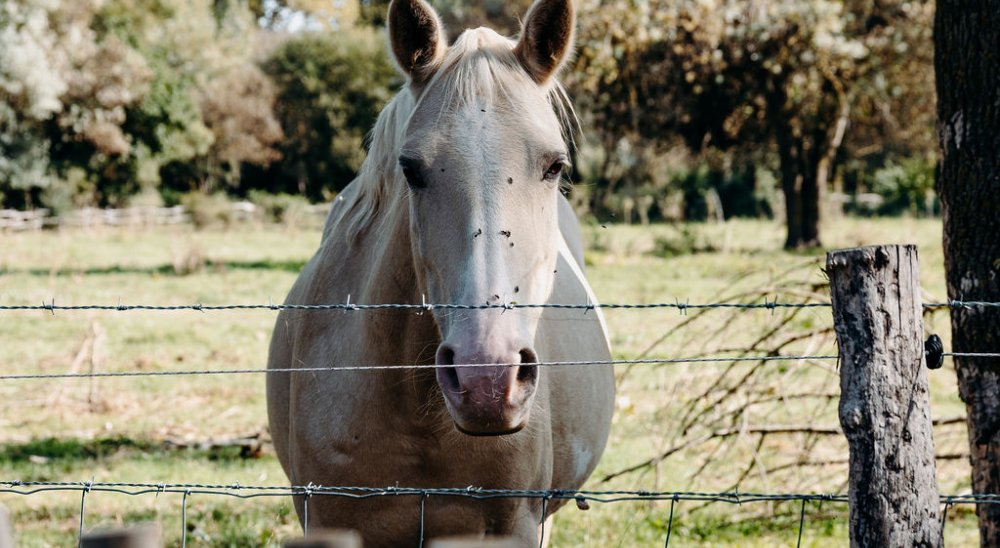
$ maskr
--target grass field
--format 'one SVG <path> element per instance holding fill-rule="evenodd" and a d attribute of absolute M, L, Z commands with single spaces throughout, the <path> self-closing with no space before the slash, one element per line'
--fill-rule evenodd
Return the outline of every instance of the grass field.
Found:
<path fill-rule="evenodd" d="M 754 427 L 772 425 L 836 427 L 836 362 L 804 360 L 799 362 L 641 366 L 618 369 L 618 404 L 609 447 L 588 488 L 754 492 L 846 492 L 846 444 L 840 437 L 805 431 L 787 435 L 754 434 Z M 0 480 L 20 480 L 283 484 L 286 480 L 270 448 L 249 456 L 237 448 L 208 446 L 202 441 L 258 434 L 267 427 L 262 375 L 0 382 Z M 0 235 L 0 304 L 193 304 L 280 302 L 318 242 L 319 231 L 250 225 L 198 232 L 189 228 L 46 232 Z M 734 221 L 718 225 L 586 227 L 588 275 L 602 302 L 635 303 L 781 300 L 795 302 L 827 300 L 821 254 L 781 252 L 782 229 L 770 221 Z M 263 368 L 274 312 L 268 310 L 231 312 L 0 312 L 0 362 L 5 373 L 36 372 Z M 608 311 L 607 317 L 617 358 L 734 355 L 752 346 L 758 354 L 776 350 L 785 355 L 834 353 L 829 309 L 783 311 Z M 671 545 L 753 546 L 794 545 L 798 535 L 799 503 L 756 503 L 737 506 L 682 503 L 677 505 Z M 188 544 L 210 546 L 272 546 L 299 532 L 289 501 L 283 498 L 239 501 L 225 497 L 192 496 L 188 504 Z M 669 503 L 596 504 L 586 513 L 571 506 L 557 514 L 553 546 L 655 546 L 664 543 Z M 939 220 L 838 220 L 828 221 L 823 237 L 830 248 L 879 243 L 913 243 L 919 246 L 925 300 L 945 300 Z M 0 495 L 12 514 L 20 546 L 70 545 L 79 521 L 79 493 L 46 493 L 28 496 Z M 144 520 L 159 521 L 169 545 L 180 544 L 180 495 L 127 497 L 95 493 L 88 496 L 86 528 Z M 844 504 L 808 504 L 802 545 L 846 544 L 847 509 Z M 948 418 L 963 414 L 950 362 L 931 376 L 933 417 Z M 972 508 L 951 508 L 945 536 L 951 546 L 978 544 Z M 938 460 L 940 491 L 950 494 L 968 489 L 968 468 L 962 457 Z M 938 454 L 966 452 L 964 426 L 957 424 L 934 429 Z M 948 348 L 948 317 L 943 312 L 925 316 L 927 331 L 941 334 Z M 659 464 L 604 480 L 608 476 L 672 450 Z"/>

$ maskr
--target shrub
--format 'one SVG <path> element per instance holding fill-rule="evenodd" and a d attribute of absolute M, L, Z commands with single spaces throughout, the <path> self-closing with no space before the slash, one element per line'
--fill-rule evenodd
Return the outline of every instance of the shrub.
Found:
<path fill-rule="evenodd" d="M 196 228 L 203 228 L 213 226 L 227 226 L 233 223 L 235 218 L 231 202 L 223 194 L 209 194 L 196 191 L 185 194 L 181 199 L 181 204 L 185 206 Z"/>

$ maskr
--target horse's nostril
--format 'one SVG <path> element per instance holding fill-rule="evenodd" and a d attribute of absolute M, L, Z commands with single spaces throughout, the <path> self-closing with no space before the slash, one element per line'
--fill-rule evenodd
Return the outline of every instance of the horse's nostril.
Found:
<path fill-rule="evenodd" d="M 442 344 L 438 349 L 436 357 L 436 365 L 446 367 L 440 367 L 438 378 L 441 383 L 443 388 L 456 392 L 460 391 L 461 386 L 458 375 L 457 369 L 453 367 L 455 358 L 455 351 L 450 347 Z"/>
<path fill-rule="evenodd" d="M 529 348 L 525 348 L 520 351 L 521 365 L 518 367 L 517 380 L 523 383 L 532 383 L 537 379 L 538 371 L 538 366 L 525 364 L 533 364 L 538 362 L 537 355 Z"/>
<path fill-rule="evenodd" d="M 454 367 L 447 367 L 442 369 L 443 377 L 441 380 L 446 386 L 447 389 L 454 391 L 460 391 L 461 388 L 458 376 L 457 369 Z"/>
<path fill-rule="evenodd" d="M 436 364 L 449 366 L 454 365 L 455 352 L 450 346 L 441 345 L 438 349 L 436 357 Z"/>
<path fill-rule="evenodd" d="M 532 383 L 537 379 L 537 374 L 538 366 L 530 366 L 522 365 L 518 368 L 517 379 L 518 381 L 524 383 Z"/>

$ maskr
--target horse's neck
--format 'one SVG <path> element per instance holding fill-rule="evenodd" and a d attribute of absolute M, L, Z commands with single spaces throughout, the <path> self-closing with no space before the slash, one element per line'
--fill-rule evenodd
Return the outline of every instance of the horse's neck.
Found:
<path fill-rule="evenodd" d="M 340 216 L 330 221 L 318 271 L 337 274 L 327 277 L 316 289 L 329 302 L 343 299 L 350 293 L 352 302 L 362 304 L 421 303 L 421 295 L 416 276 L 410 240 L 408 209 L 404 196 L 390 197 L 366 223 L 356 223 L 352 216 L 364 210 L 363 204 L 351 203 L 364 197 L 350 189 L 339 213 L 335 208 L 330 214 Z M 358 311 L 365 348 L 358 358 L 369 364 L 389 365 L 432 363 L 438 335 L 432 314 L 411 310 L 389 310 Z"/>

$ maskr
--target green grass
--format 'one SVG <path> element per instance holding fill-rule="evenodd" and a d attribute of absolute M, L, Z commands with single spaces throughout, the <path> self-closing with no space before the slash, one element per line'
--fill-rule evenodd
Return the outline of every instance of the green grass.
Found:
<path fill-rule="evenodd" d="M 763 492 L 843 492 L 845 471 L 846 444 L 839 436 L 735 434 L 682 448 L 658 465 L 602 482 L 602 478 L 714 430 L 772 424 L 837 425 L 835 364 L 805 361 L 763 366 L 719 364 L 619 367 L 618 405 L 609 446 L 587 488 Z M 233 449 L 177 449 L 163 440 L 201 440 L 257 434 L 266 426 L 263 378 L 257 375 L 198 378 L 178 377 L 0 382 L 0 479 L 22 479 L 265 484 L 282 485 L 286 480 L 270 449 L 252 459 Z M 189 229 L 65 231 L 4 235 L 0 252 L 0 304 L 188 304 L 279 303 L 318 242 L 320 230 L 296 231 L 275 227 L 248 226 L 225 230 L 195 231 Z M 588 276 L 602 302 L 632 303 L 778 299 L 782 301 L 826 300 L 821 252 L 782 252 L 782 227 L 769 221 L 735 221 L 715 225 L 586 227 Z M 7 373 L 85 371 L 257 368 L 264 366 L 274 314 L 266 310 L 230 312 L 4 312 L 0 318 L 0 362 Z M 833 352 L 828 308 L 794 311 L 607 311 L 616 357 L 728 355 L 760 339 L 762 349 L 781 345 L 784 354 Z M 757 546 L 796 544 L 800 509 L 798 502 L 730 504 L 677 503 L 670 544 L 681 546 Z M 276 545 L 299 531 L 287 498 L 237 499 L 193 495 L 188 502 L 188 540 L 192 545 L 221 546 Z M 664 542 L 670 503 L 594 504 L 588 512 L 571 505 L 557 514 L 553 546 L 656 546 Z M 881 243 L 913 243 L 919 246 L 925 300 L 945 299 L 939 220 L 835 219 L 823 226 L 829 248 Z M 0 495 L 0 502 L 11 509 L 22 547 L 71 544 L 79 521 L 79 493 L 42 493 L 30 496 Z M 87 528 L 146 520 L 159 521 L 169 545 L 179 545 L 181 495 L 138 496 L 91 493 L 87 499 Z M 808 503 L 802 544 L 812 546 L 847 543 L 846 505 Z M 931 375 L 932 413 L 937 418 L 963 414 L 950 362 Z M 950 545 L 976 544 L 975 520 L 970 508 L 951 508 L 946 533 Z M 967 489 L 969 472 L 963 459 L 937 463 L 942 493 Z M 938 453 L 965 452 L 965 429 L 958 425 L 935 429 Z M 927 330 L 949 338 L 946 312 L 925 316 Z"/>

